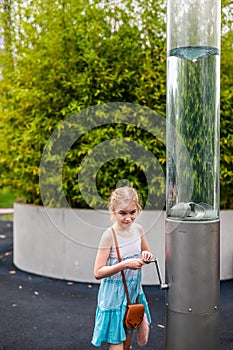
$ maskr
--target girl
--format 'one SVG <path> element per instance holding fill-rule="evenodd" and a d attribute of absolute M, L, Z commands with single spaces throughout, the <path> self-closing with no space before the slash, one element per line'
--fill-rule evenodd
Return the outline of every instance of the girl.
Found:
<path fill-rule="evenodd" d="M 144 304 L 145 313 L 143 321 L 137 331 L 137 339 L 139 345 L 146 345 L 148 338 L 148 329 L 150 321 L 150 315 L 145 295 L 142 289 L 141 282 L 141 268 L 145 263 L 146 260 L 151 260 L 152 256 L 145 235 L 141 226 L 134 221 L 141 210 L 137 193 L 135 189 L 126 186 L 117 189 L 111 194 L 109 208 L 112 216 L 115 220 L 113 227 L 116 233 L 119 248 L 122 261 L 118 261 L 112 230 L 110 226 L 103 234 L 97 254 L 94 269 L 94 274 L 96 279 L 102 279 L 99 289 L 95 325 L 92 341 L 92 345 L 101 346 L 102 342 L 108 342 L 109 346 L 109 350 L 129 350 L 132 336 L 132 332 L 124 327 L 123 321 L 127 303 L 126 295 L 122 278 L 121 271 L 124 270 L 130 297 L 131 303 L 134 304 L 139 296 L 138 302 Z"/>

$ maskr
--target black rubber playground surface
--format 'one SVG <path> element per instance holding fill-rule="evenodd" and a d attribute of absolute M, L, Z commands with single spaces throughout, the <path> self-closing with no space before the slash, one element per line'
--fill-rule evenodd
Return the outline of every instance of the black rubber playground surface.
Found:
<path fill-rule="evenodd" d="M 0 221 L 0 346 L 0 350 L 87 350 L 96 348 L 90 344 L 94 320 L 98 285 L 94 284 L 76 283 L 43 277 L 21 271 L 12 264 L 13 252 L 13 244 L 12 240 L 13 224 L 9 221 Z M 165 322 L 164 311 L 164 292 L 157 286 L 145 286 L 144 290 L 149 301 L 152 319 L 149 342 L 145 349 L 150 350 L 164 350 Z M 233 280 L 221 282 L 221 303 L 220 350 L 233 350 Z M 142 349 L 137 344 L 134 336 L 132 344 L 133 350 Z M 106 350 L 108 345 L 104 344 L 101 348 Z"/>

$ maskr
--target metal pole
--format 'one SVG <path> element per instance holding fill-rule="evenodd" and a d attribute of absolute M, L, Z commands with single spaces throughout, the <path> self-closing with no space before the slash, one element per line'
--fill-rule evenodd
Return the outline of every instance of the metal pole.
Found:
<path fill-rule="evenodd" d="M 221 4 L 220 0 L 168 0 L 167 5 L 167 160 L 166 243 L 166 281 L 169 287 L 166 293 L 166 335 L 165 346 L 166 350 L 219 350 L 219 267 L 220 263 L 219 242 L 220 225 L 219 220 L 219 132 L 220 70 L 220 12 Z"/>

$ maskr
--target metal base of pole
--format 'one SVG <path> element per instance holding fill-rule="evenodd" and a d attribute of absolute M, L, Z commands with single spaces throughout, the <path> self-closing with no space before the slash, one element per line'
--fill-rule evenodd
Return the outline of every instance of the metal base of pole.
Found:
<path fill-rule="evenodd" d="M 219 221 L 203 222 L 181 221 L 166 220 L 166 278 L 169 288 L 166 294 L 166 335 L 165 346 L 166 350 L 204 350 L 208 349 L 215 350 L 219 350 L 219 306 L 220 294 L 219 289 L 220 271 L 220 228 Z"/>

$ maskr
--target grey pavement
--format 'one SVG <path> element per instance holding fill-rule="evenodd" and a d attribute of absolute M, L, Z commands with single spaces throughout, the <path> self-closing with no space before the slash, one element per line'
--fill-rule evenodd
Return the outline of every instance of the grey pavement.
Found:
<path fill-rule="evenodd" d="M 0 313 L 1 317 L 0 326 L 0 350 L 90 350 L 96 348 L 90 344 L 93 328 L 98 288 L 98 284 L 89 284 L 60 280 L 44 277 L 21 271 L 14 266 L 12 261 L 13 255 L 13 244 L 12 240 L 13 226 L 12 221 L 0 221 Z M 150 350 L 164 350 L 165 324 L 165 297 L 164 292 L 157 286 L 144 286 L 144 290 L 149 302 L 152 319 L 149 341 L 145 349 Z M 233 350 L 233 280 L 221 282 L 221 314 L 220 336 L 221 350 Z M 137 345 L 135 335 L 132 344 L 132 349 L 136 350 L 143 349 Z M 108 345 L 104 344 L 101 349 L 107 350 Z"/>

